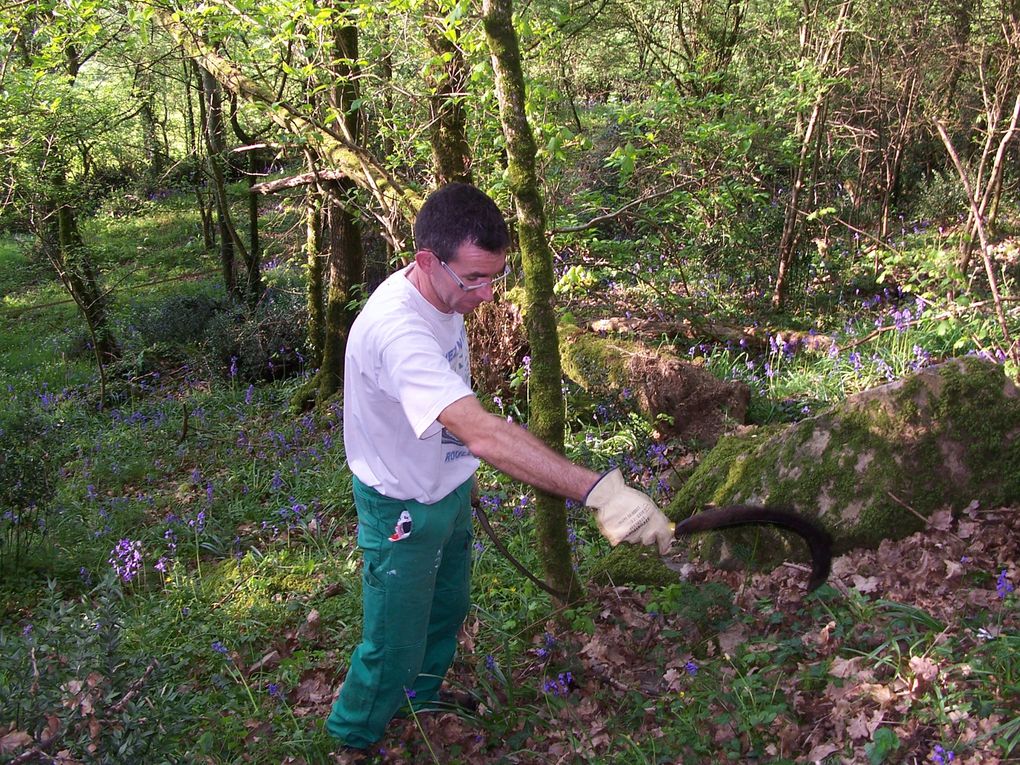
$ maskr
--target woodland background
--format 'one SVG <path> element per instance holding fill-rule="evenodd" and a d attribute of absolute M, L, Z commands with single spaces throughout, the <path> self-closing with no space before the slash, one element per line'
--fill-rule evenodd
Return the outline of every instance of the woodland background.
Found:
<path fill-rule="evenodd" d="M 472 320 L 476 376 L 484 402 L 597 469 L 617 465 L 664 503 L 702 457 L 704 445 L 666 439 L 637 411 L 629 388 L 591 394 L 561 374 L 557 328 L 603 326 L 751 387 L 750 423 L 781 427 L 856 392 L 954 355 L 982 354 L 1017 378 L 1017 124 L 1020 117 L 1020 6 L 1018 2 L 531 2 L 298 2 L 116 3 L 24 1 L 0 7 L 0 152 L 3 156 L 0 219 L 0 574 L 0 762 L 336 762 L 321 724 L 360 628 L 354 518 L 338 427 L 343 338 L 365 294 L 409 253 L 409 223 L 427 190 L 452 179 L 478 183 L 504 208 L 515 232 L 514 279 L 504 298 Z M 797 568 L 740 576 L 684 561 L 687 579 L 628 586 L 599 574 L 607 550 L 586 512 L 483 471 L 483 500 L 514 552 L 575 599 L 556 603 L 523 579 L 479 536 L 474 578 L 477 601 L 451 682 L 483 703 L 478 713 L 425 715 L 398 725 L 373 756 L 388 762 L 1001 762 L 1018 756 L 1015 510 L 948 507 L 915 536 L 838 559 L 831 585 L 806 598 Z"/>

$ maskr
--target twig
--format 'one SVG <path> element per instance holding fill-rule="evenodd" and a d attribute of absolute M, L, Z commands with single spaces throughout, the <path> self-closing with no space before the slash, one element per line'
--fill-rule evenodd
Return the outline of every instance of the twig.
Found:
<path fill-rule="evenodd" d="M 10 761 L 9 765 L 21 765 L 32 761 L 38 758 L 43 758 L 52 763 L 56 761 L 46 752 L 48 745 L 43 745 L 43 747 L 34 747 L 23 752 Z"/>
<path fill-rule="evenodd" d="M 796 570 L 800 572 L 811 573 L 811 568 L 807 566 L 793 562 L 787 561 L 782 562 L 782 566 L 790 568 Z"/>
<path fill-rule="evenodd" d="M 178 444 L 182 444 L 187 439 L 189 423 L 189 410 L 187 404 L 183 401 L 181 402 L 182 410 L 182 426 L 180 435 L 177 442 Z"/>
<path fill-rule="evenodd" d="M 33 696 L 37 695 L 39 690 L 39 681 L 40 675 L 37 664 L 36 653 L 36 648 L 33 646 L 30 652 L 30 659 L 32 667 L 32 673 L 33 679 L 31 692 Z"/>
<path fill-rule="evenodd" d="M 926 528 L 928 527 L 930 519 L 920 513 L 905 502 L 897 497 L 890 491 L 887 491 L 888 496 L 901 506 L 914 515 L 924 523 Z M 945 532 L 952 536 L 965 545 L 968 543 L 950 530 Z"/>
<path fill-rule="evenodd" d="M 120 713 L 130 700 L 135 696 L 145 683 L 155 668 L 158 664 L 157 660 L 153 659 L 146 668 L 141 677 L 134 681 L 122 698 L 108 709 L 109 713 Z"/>
<path fill-rule="evenodd" d="M 611 220 L 620 216 L 630 209 L 643 203 L 669 194 L 681 188 L 678 184 L 667 189 L 645 195 L 631 201 L 614 211 L 597 216 L 583 223 L 572 226 L 559 227 L 549 230 L 549 235 L 580 232 L 594 227 L 604 222 Z"/>

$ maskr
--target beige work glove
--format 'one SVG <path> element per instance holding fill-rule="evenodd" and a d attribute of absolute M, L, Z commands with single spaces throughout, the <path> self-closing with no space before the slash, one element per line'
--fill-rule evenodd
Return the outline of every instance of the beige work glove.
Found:
<path fill-rule="evenodd" d="M 614 469 L 601 477 L 588 492 L 585 504 L 597 510 L 596 517 L 601 532 L 614 547 L 622 542 L 647 545 L 657 545 L 660 555 L 666 555 L 673 540 L 673 530 L 668 519 L 647 495 L 626 485 L 619 469 Z"/>

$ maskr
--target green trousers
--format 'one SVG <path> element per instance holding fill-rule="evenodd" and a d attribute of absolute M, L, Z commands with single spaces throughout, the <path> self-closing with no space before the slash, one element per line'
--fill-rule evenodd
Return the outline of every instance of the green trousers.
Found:
<path fill-rule="evenodd" d="M 456 651 L 458 633 L 470 606 L 471 533 L 470 479 L 437 503 L 427 505 L 411 500 L 392 500 L 354 479 L 354 496 L 359 520 L 358 543 L 363 552 L 363 638 L 354 652 L 341 691 L 326 721 L 327 732 L 352 747 L 366 748 L 381 738 L 389 721 L 409 700 L 414 709 L 433 702 Z"/>

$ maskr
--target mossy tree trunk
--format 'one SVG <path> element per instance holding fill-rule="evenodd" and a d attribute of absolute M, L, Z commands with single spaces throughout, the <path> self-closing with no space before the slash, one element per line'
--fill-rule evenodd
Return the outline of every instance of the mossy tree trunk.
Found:
<path fill-rule="evenodd" d="M 529 430 L 552 448 L 562 453 L 565 426 L 561 367 L 553 292 L 554 276 L 551 251 L 545 236 L 545 214 L 535 166 L 536 145 L 525 113 L 525 87 L 518 41 L 512 22 L 511 0 L 483 0 L 484 27 L 492 57 L 502 127 L 506 142 L 510 186 L 517 208 L 520 245 L 525 281 L 524 320 L 531 348 L 530 407 Z M 563 499 L 539 491 L 536 504 L 536 516 L 541 556 L 547 580 L 552 587 L 569 594 L 572 602 L 581 598 L 581 588 L 573 570 L 567 531 L 565 503 Z"/>
<path fill-rule="evenodd" d="M 326 274 L 326 299 L 322 362 L 318 372 L 317 403 L 321 405 L 341 389 L 344 369 L 344 356 L 347 338 L 356 314 L 349 306 L 354 295 L 355 286 L 364 281 L 364 255 L 360 220 L 355 209 L 356 185 L 353 180 L 345 178 L 327 183 L 323 218 L 328 238 Z M 342 19 L 333 32 L 334 62 L 331 66 L 337 83 L 330 95 L 330 105 L 344 122 L 347 136 L 360 137 L 359 111 L 354 107 L 358 97 L 357 75 L 358 45 L 357 27 Z"/>
<path fill-rule="evenodd" d="M 426 73 L 432 92 L 429 98 L 430 122 L 430 141 L 433 157 L 435 178 L 439 186 L 454 182 L 472 183 L 471 158 L 467 135 L 467 119 L 463 101 L 467 84 L 467 69 L 462 50 L 456 42 L 448 33 L 448 29 L 432 4 L 437 18 L 432 27 L 426 33 L 429 44 L 434 54 Z"/>
<path fill-rule="evenodd" d="M 246 273 L 244 293 L 249 305 L 255 306 L 263 296 L 264 288 L 261 271 L 261 253 L 259 203 L 256 181 L 262 169 L 263 151 L 255 146 L 258 136 L 249 133 L 240 123 L 238 116 L 237 95 L 228 92 L 230 103 L 230 120 L 235 136 L 246 145 L 247 171 L 247 202 L 249 237 L 247 251 L 243 254 Z"/>
<path fill-rule="evenodd" d="M 304 251 L 306 258 L 308 325 L 308 342 L 311 368 L 316 369 L 321 366 L 323 353 L 325 325 L 324 306 L 324 274 L 322 250 L 321 196 L 314 187 L 309 187 L 305 201 L 305 220 L 306 234 Z"/>
<path fill-rule="evenodd" d="M 51 135 L 40 143 L 47 148 L 37 157 L 45 181 L 34 205 L 34 217 L 41 251 L 52 266 L 81 313 L 89 332 L 100 376 L 100 403 L 106 403 L 106 380 L 105 365 L 120 359 L 121 351 L 110 324 L 107 292 L 103 290 L 98 275 L 78 226 L 77 200 L 81 198 L 80 190 L 68 183 L 67 168 L 69 164 L 62 145 L 74 142 Z M 73 45 L 68 45 L 64 52 L 64 63 L 69 83 L 74 85 L 80 68 L 79 50 Z"/>
<path fill-rule="evenodd" d="M 236 278 L 235 253 L 240 253 L 243 260 L 248 261 L 247 249 L 240 240 L 232 221 L 224 171 L 227 165 L 225 132 L 223 114 L 223 88 L 208 69 L 200 67 L 205 119 L 202 126 L 208 156 L 207 163 L 216 205 L 216 218 L 218 233 L 218 244 L 221 272 L 227 294 L 233 298 L 240 298 L 241 294 Z"/>

